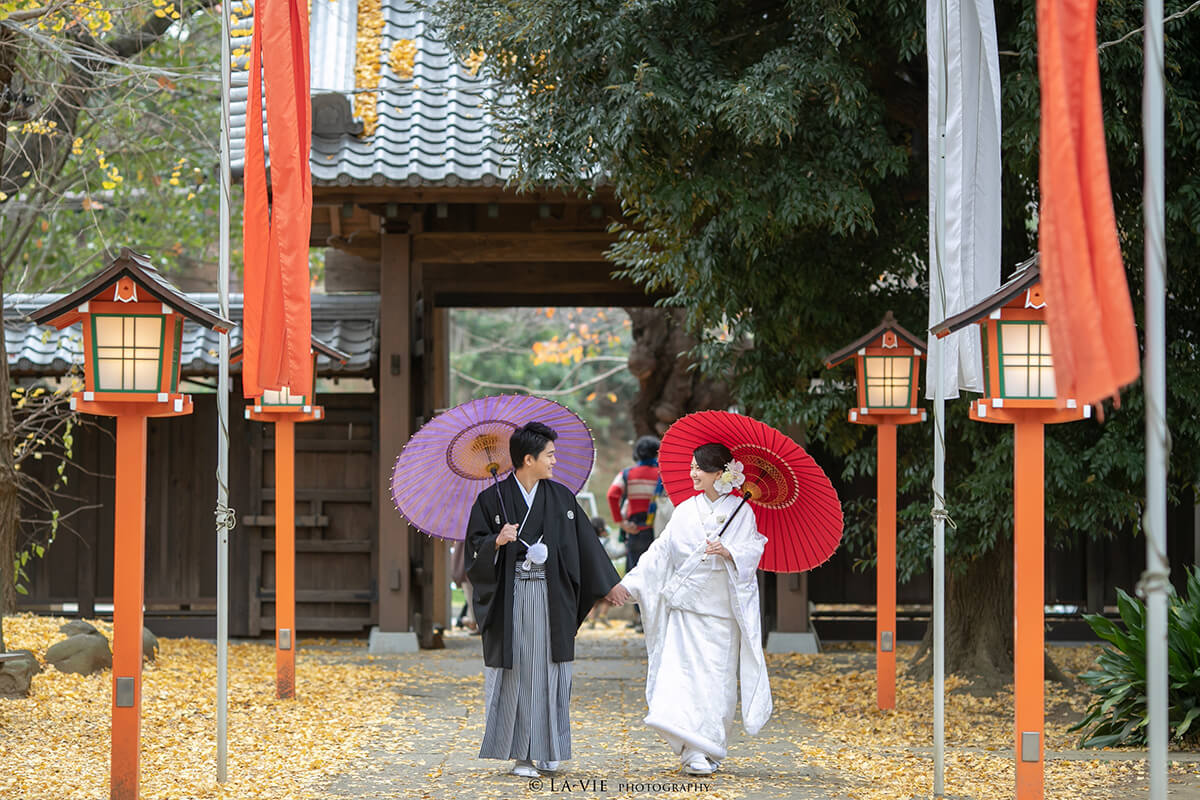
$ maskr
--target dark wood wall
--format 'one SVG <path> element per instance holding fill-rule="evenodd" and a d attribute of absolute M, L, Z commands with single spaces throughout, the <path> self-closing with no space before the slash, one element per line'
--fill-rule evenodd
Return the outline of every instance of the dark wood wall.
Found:
<path fill-rule="evenodd" d="M 1100 613 L 1115 607 L 1118 587 L 1133 595 L 1146 561 L 1144 536 L 1123 532 L 1110 538 L 1092 539 L 1080 536 L 1059 547 L 1048 544 L 1045 553 L 1045 604 L 1079 609 L 1047 614 L 1050 639 L 1093 639 L 1089 629 L 1079 616 L 1081 612 Z M 829 639 L 874 639 L 875 569 L 855 569 L 857 558 L 842 548 L 825 564 L 810 573 L 808 580 L 809 600 L 815 606 L 813 619 L 819 633 Z M 1200 563 L 1200 552 L 1196 552 L 1195 519 L 1192 505 L 1171 507 L 1168 517 L 1168 556 L 1173 583 L 1177 589 L 1184 589 L 1187 567 Z M 898 634 L 902 640 L 922 637 L 932 601 L 932 574 L 926 571 L 897 586 Z"/>
<path fill-rule="evenodd" d="M 349 394 L 322 396 L 326 420 L 297 426 L 297 626 L 299 630 L 330 631 L 365 630 L 374 620 L 374 571 L 377 485 L 376 415 L 374 395 Z M 216 580 L 216 541 L 215 528 L 217 428 L 215 395 L 194 394 L 195 411 L 191 416 L 149 421 L 147 464 L 146 584 L 147 626 L 158 633 L 215 636 Z M 21 598 L 22 609 L 53 611 L 65 603 L 77 603 L 82 616 L 94 616 L 96 604 L 111 603 L 113 572 L 113 500 L 114 428 L 110 419 L 99 419 L 76 430 L 75 467 L 68 470 L 68 492 L 95 504 L 68 518 L 44 558 L 34 563 L 28 595 Z M 274 438 L 271 426 L 243 419 L 243 403 L 235 395 L 230 412 L 230 503 L 239 518 L 229 542 L 230 634 L 237 636 L 257 635 L 273 629 Z M 48 461 L 37 465 L 48 478 L 57 465 Z M 67 515 L 80 506 L 67 501 L 61 510 Z"/>

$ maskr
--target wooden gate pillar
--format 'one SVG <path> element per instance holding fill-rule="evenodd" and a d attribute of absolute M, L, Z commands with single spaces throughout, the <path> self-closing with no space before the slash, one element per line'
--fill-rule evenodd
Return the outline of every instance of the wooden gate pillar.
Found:
<path fill-rule="evenodd" d="M 382 494 L 378 503 L 378 625 L 371 630 L 369 649 L 371 653 L 411 652 L 417 650 L 417 637 L 412 625 L 409 597 L 411 589 L 409 546 L 410 530 L 406 522 L 396 511 L 391 496 L 391 475 L 395 459 L 413 432 L 412 381 L 413 326 L 412 321 L 412 235 L 381 233 L 379 364 L 378 394 L 379 404 L 379 489 Z"/>

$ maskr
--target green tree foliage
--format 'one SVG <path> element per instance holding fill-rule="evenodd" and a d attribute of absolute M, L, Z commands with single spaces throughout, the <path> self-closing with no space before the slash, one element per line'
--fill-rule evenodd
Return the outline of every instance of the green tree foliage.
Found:
<path fill-rule="evenodd" d="M 207 2 L 181 5 L 163 0 L 133 5 L 94 1 L 75 4 L 8 3 L 17 7 L 0 25 L 0 91 L 7 87 L 27 100 L 0 107 L 5 139 L 0 137 L 0 214 L 7 234 L 0 240 L 0 266 L 6 291 L 42 291 L 63 283 L 65 276 L 90 272 L 104 265 L 105 258 L 125 244 L 152 256 L 161 269 L 186 272 L 215 257 L 218 195 L 219 65 L 220 21 Z"/>
<path fill-rule="evenodd" d="M 210 9 L 213 0 L 158 0 L 128 5 L 99 0 L 42 3 L 35 0 L 0 0 L 0 292 L 46 291 L 77 282 L 73 276 L 103 267 L 105 257 L 125 245 L 150 254 L 163 269 L 187 268 L 214 256 L 217 230 L 217 156 L 220 24 Z M 61 393 L 53 393 L 56 402 L 28 402 L 44 389 L 10 385 L 7 354 L 0 339 L 0 613 L 12 607 L 21 572 L 55 534 L 60 520 L 52 503 L 67 476 L 60 470 L 47 481 L 33 478 L 21 466 L 25 459 L 70 458 L 70 419 Z M 21 512 L 33 506 L 40 531 L 21 530 Z"/>
<path fill-rule="evenodd" d="M 731 375 L 742 406 L 777 425 L 804 420 L 813 446 L 844 479 L 868 486 L 875 455 L 870 431 L 844 421 L 853 388 L 833 383 L 820 358 L 871 328 L 889 307 L 910 329 L 923 330 L 927 321 L 927 234 L 925 4 L 912 0 L 751 2 L 603 2 L 581 5 L 560 0 L 442 0 L 432 3 L 448 38 L 464 57 L 486 53 L 482 68 L 505 89 L 494 108 L 511 142 L 522 182 L 588 188 L 603 180 L 614 186 L 629 219 L 610 257 L 649 289 L 664 291 L 689 312 L 705 370 Z M 1200 23 L 1195 14 L 1167 23 L 1167 203 L 1169 422 L 1174 440 L 1170 491 L 1175 502 L 1200 476 L 1200 372 L 1196 367 L 1198 274 L 1193 255 L 1200 241 Z M 1050 536 L 1104 535 L 1138 526 L 1142 480 L 1143 399 L 1136 383 L 1105 421 L 1056 426 L 1047 436 L 1047 531 Z M 1036 249 L 1038 90 L 1034 1 L 997 6 L 1002 78 L 1004 229 L 1002 264 L 1014 265 Z M 952 567 L 963 569 L 988 554 L 1011 532 L 1011 430 L 967 421 L 965 398 L 949 406 L 947 495 L 958 529 L 947 538 Z M 1136 313 L 1141 317 L 1141 34 L 1101 49 L 1100 61 L 1114 200 Z M 908 426 L 900 435 L 902 574 L 911 575 L 928 566 L 931 453 L 929 426 Z M 1141 25 L 1141 4 L 1122 0 L 1101 6 L 1098 40 L 1115 41 Z M 874 538 L 873 501 L 848 508 L 847 542 L 869 556 Z M 1167 14 L 1183 11 L 1184 0 L 1167 0 Z"/>

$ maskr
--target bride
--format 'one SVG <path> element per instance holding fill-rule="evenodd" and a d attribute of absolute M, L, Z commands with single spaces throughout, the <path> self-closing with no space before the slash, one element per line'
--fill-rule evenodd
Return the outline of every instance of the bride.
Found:
<path fill-rule="evenodd" d="M 690 474 L 698 494 L 679 504 L 665 530 L 619 584 L 641 606 L 648 654 L 646 696 L 649 710 L 644 723 L 659 732 L 679 757 L 685 771 L 694 775 L 710 775 L 727 755 L 726 741 L 732 729 L 740 673 L 743 726 L 748 735 L 757 734 L 772 712 L 772 700 L 761 642 L 757 569 L 767 539 L 758 532 L 753 512 L 747 504 L 733 515 L 742 499 L 730 493 L 743 482 L 742 468 L 725 445 L 710 442 L 694 450 Z"/>

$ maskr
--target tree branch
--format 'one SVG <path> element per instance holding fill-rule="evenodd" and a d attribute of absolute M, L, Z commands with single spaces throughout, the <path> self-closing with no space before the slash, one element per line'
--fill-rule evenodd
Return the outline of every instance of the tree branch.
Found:
<path fill-rule="evenodd" d="M 566 389 L 542 390 L 516 384 L 502 384 L 485 381 L 478 379 L 452 367 L 451 370 L 452 374 L 476 386 L 490 389 L 513 390 L 545 397 L 569 395 L 589 386 L 593 385 L 625 369 L 625 364 L 620 365 L 593 378 Z"/>
<path fill-rule="evenodd" d="M 45 119 L 55 122 L 59 135 L 53 136 L 35 135 L 32 140 L 36 146 L 21 149 L 16 157 L 4 165 L 5 153 L 0 150 L 0 192 L 12 196 L 22 189 L 44 164 L 55 161 L 55 156 L 68 150 L 75 134 L 87 94 L 96 89 L 99 75 L 139 54 L 162 37 L 175 21 L 169 17 L 153 16 L 136 31 L 120 34 L 105 42 L 99 42 L 89 37 L 78 39 L 79 49 L 72 54 L 60 47 L 60 51 L 72 65 L 59 85 L 58 95 L 41 116 Z M 219 0 L 196 0 L 187 10 L 181 8 L 181 14 L 212 7 Z M 32 35 L 29 30 L 1 19 L 0 25 L 28 36 Z"/>

